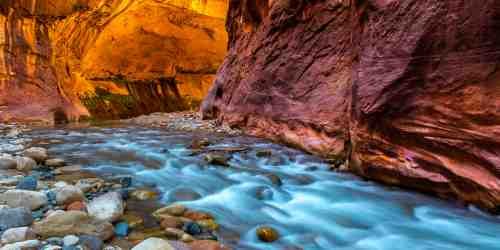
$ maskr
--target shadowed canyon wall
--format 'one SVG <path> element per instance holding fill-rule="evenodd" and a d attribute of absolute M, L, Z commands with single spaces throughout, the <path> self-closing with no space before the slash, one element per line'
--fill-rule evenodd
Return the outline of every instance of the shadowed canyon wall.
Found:
<path fill-rule="evenodd" d="M 158 111 L 174 111 L 198 107 L 212 83 L 217 69 L 224 57 L 227 45 L 227 35 L 224 29 L 224 20 L 227 9 L 227 0 L 73 0 L 69 1 L 49 0 L 12 0 L 1 2 L 0 73 L 0 120 L 52 120 L 53 114 L 63 114 L 72 119 L 82 116 L 90 116 L 98 118 L 120 118 Z"/>
<path fill-rule="evenodd" d="M 344 158 L 349 168 L 362 176 L 394 185 L 412 188 L 449 198 L 457 198 L 467 203 L 473 203 L 493 212 L 500 212 L 500 7 L 497 0 L 474 1 L 466 0 L 406 0 L 311 0 L 231 0 L 226 25 L 229 35 L 229 51 L 212 88 L 202 106 L 204 117 L 216 117 L 227 124 L 244 128 L 251 133 L 295 145 L 311 152 L 332 158 L 339 165 Z"/>

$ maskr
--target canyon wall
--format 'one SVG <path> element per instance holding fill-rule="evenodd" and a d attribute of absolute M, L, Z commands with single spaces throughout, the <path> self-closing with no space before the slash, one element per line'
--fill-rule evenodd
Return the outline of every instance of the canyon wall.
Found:
<path fill-rule="evenodd" d="M 158 111 L 174 111 L 198 107 L 209 88 L 224 57 L 227 44 L 227 35 L 224 29 L 224 20 L 227 8 L 227 0 L 73 0 L 69 1 L 47 0 L 11 0 L 1 2 L 0 73 L 0 120 L 31 120 L 76 119 L 82 116 L 91 116 L 95 118 L 121 118 Z"/>
<path fill-rule="evenodd" d="M 500 7 L 496 0 L 473 1 L 467 0 L 322 0 L 231 0 L 226 25 L 229 35 L 229 52 L 218 73 L 213 87 L 202 105 L 203 116 L 207 118 L 215 117 L 229 125 L 245 128 L 248 132 L 300 147 L 310 152 L 328 157 L 337 165 L 345 164 L 353 171 L 364 177 L 393 185 L 411 188 L 447 198 L 457 198 L 466 203 L 471 203 L 493 212 L 500 212 Z"/>

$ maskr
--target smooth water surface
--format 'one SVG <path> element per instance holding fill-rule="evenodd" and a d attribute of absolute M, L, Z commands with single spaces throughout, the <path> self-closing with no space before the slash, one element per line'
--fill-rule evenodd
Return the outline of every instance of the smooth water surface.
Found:
<path fill-rule="evenodd" d="M 48 146 L 52 155 L 64 158 L 75 164 L 80 164 L 102 175 L 132 175 L 136 186 L 151 185 L 161 191 L 161 203 L 180 201 L 192 208 L 206 210 L 214 215 L 223 228 L 222 239 L 236 249 L 273 249 L 378 250 L 405 249 L 419 250 L 500 249 L 500 219 L 429 197 L 364 181 L 351 175 L 329 171 L 327 165 L 319 159 L 296 150 L 257 139 L 246 137 L 223 138 L 211 135 L 168 132 L 156 129 L 133 127 L 106 128 L 93 127 L 87 128 L 47 129 L 34 130 L 29 135 L 35 142 L 41 140 L 61 140 Z M 203 154 L 193 154 L 189 147 L 194 139 L 209 137 L 214 143 L 208 148 L 246 147 L 250 150 L 235 152 L 230 162 L 232 167 L 228 168 L 208 165 L 203 159 Z M 269 224 L 279 230 L 281 237 L 279 241 L 271 244 L 259 242 L 255 235 L 256 227 Z M 283 182 L 281 186 L 274 184 L 266 177 L 270 172 L 278 175 Z M 272 157 L 256 157 L 257 149 L 272 149 Z"/>

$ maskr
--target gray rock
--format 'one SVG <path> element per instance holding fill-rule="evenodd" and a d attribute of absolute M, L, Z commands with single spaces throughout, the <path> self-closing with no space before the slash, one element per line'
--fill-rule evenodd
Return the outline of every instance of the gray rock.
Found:
<path fill-rule="evenodd" d="M 0 209 L 0 229 L 4 230 L 17 227 L 22 227 L 31 225 L 33 222 L 31 211 L 26 208 L 2 208 L 4 209 Z"/>
<path fill-rule="evenodd" d="M 48 154 L 47 149 L 39 147 L 33 147 L 24 151 L 23 155 L 32 159 L 38 162 L 43 162 L 48 159 Z"/>
<path fill-rule="evenodd" d="M 45 194 L 40 192 L 24 190 L 9 190 L 4 193 L 0 195 L 0 203 L 4 203 L 11 207 L 24 207 L 33 210 L 37 209 L 48 204 L 48 200 Z"/>
<path fill-rule="evenodd" d="M 91 201 L 87 206 L 87 208 L 89 215 L 100 220 L 111 222 L 118 220 L 124 213 L 125 205 L 120 194 L 116 192 L 111 192 L 98 197 Z"/>
<path fill-rule="evenodd" d="M 95 236 L 89 235 L 83 235 L 79 237 L 80 243 L 80 245 L 86 250 L 100 250 L 102 249 L 104 244 L 102 240 L 99 238 Z"/>
<path fill-rule="evenodd" d="M 1 240 L 2 244 L 9 244 L 19 242 L 36 239 L 36 234 L 28 227 L 17 227 L 15 228 L 11 228 L 5 231 L 2 235 Z"/>

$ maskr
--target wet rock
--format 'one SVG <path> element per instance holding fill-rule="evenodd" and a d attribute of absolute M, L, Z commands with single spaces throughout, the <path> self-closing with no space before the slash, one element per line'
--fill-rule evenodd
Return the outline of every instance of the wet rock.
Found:
<path fill-rule="evenodd" d="M 71 211 L 81 211 L 85 212 L 87 211 L 86 204 L 84 202 L 80 201 L 75 201 L 77 202 L 73 202 L 66 207 L 66 210 Z"/>
<path fill-rule="evenodd" d="M 272 242 L 276 241 L 279 237 L 279 236 L 278 232 L 274 229 L 270 227 L 259 227 L 256 232 L 258 239 L 264 242 Z"/>
<path fill-rule="evenodd" d="M 0 209 L 0 231 L 12 228 L 29 226 L 33 223 L 33 219 L 32 216 L 31 211 L 24 207 L 20 208 L 16 208 L 4 208 Z"/>
<path fill-rule="evenodd" d="M 177 240 L 181 239 L 181 237 L 186 233 L 183 230 L 175 228 L 165 228 L 165 232 L 167 237 L 172 238 Z"/>
<path fill-rule="evenodd" d="M 16 169 L 17 165 L 17 163 L 16 159 L 9 155 L 4 155 L 0 156 L 0 169 Z"/>
<path fill-rule="evenodd" d="M 213 216 L 210 214 L 205 212 L 199 211 L 195 211 L 189 210 L 183 214 L 183 217 L 196 221 L 202 220 L 213 219 Z"/>
<path fill-rule="evenodd" d="M 230 248 L 221 244 L 221 243 L 215 241 L 209 240 L 198 240 L 189 244 L 191 250 L 230 250 Z"/>
<path fill-rule="evenodd" d="M 138 189 L 140 190 L 134 190 L 134 191 L 130 193 L 130 197 L 135 199 L 138 200 L 144 201 L 148 200 L 152 200 L 157 199 L 158 195 L 158 193 L 152 190 L 142 189 Z"/>
<path fill-rule="evenodd" d="M 35 210 L 39 208 L 48 204 L 48 200 L 45 194 L 39 192 L 24 190 L 9 190 L 4 193 L 0 195 L 0 202 L 4 203 L 11 207 L 23 207 L 27 208 L 31 210 Z"/>
<path fill-rule="evenodd" d="M 67 185 L 57 188 L 56 188 L 52 191 L 54 192 L 56 197 L 56 201 L 58 205 L 64 205 L 79 201 L 83 201 L 85 200 L 85 196 L 83 192 L 78 187 L 71 185 Z"/>
<path fill-rule="evenodd" d="M 150 238 L 142 242 L 133 248 L 131 249 L 134 250 L 175 250 L 170 244 L 168 241 L 158 238 Z"/>
<path fill-rule="evenodd" d="M 104 244 L 102 239 L 98 237 L 91 235 L 83 235 L 79 237 L 79 241 L 84 250 L 100 250 L 102 249 Z"/>
<path fill-rule="evenodd" d="M 48 159 L 45 161 L 45 165 L 52 168 L 63 167 L 65 165 L 65 161 L 63 159 L 57 158 L 53 158 L 55 159 Z"/>
<path fill-rule="evenodd" d="M 266 150 L 262 149 L 264 150 L 257 150 L 256 155 L 258 157 L 268 157 L 272 156 L 272 151 L 270 150 Z"/>
<path fill-rule="evenodd" d="M 27 157 L 16 157 L 17 169 L 17 170 L 25 172 L 28 172 L 36 168 L 37 164 L 36 161 L 31 158 Z"/>
<path fill-rule="evenodd" d="M 200 226 L 210 231 L 214 231 L 218 229 L 219 227 L 219 226 L 215 220 L 211 219 L 207 219 L 205 220 L 200 220 L 196 221 Z"/>
<path fill-rule="evenodd" d="M 169 201 L 175 202 L 184 201 L 192 201 L 200 199 L 202 197 L 200 194 L 193 190 L 188 188 L 180 188 L 173 190 L 168 196 Z"/>
<path fill-rule="evenodd" d="M 39 147 L 33 147 L 24 151 L 23 154 L 25 156 L 31 158 L 37 162 L 42 163 L 46 160 L 48 159 L 48 154 L 47 149 Z"/>
<path fill-rule="evenodd" d="M 75 186 L 76 186 L 82 190 L 84 192 L 88 192 L 92 190 L 97 191 L 99 191 L 104 185 L 104 180 L 103 180 L 99 178 L 87 178 L 85 179 L 81 179 L 76 182 Z"/>
<path fill-rule="evenodd" d="M 192 235 L 185 233 L 181 236 L 180 241 L 181 239 L 181 241 L 186 243 L 193 242 L 195 240 L 196 240 Z"/>
<path fill-rule="evenodd" d="M 183 227 L 183 231 L 191 235 L 198 235 L 202 233 L 203 232 L 202 228 L 198 223 L 194 222 L 187 222 L 189 223 L 185 223 Z"/>
<path fill-rule="evenodd" d="M 96 218 L 104 221 L 113 222 L 119 219 L 124 214 L 125 205 L 120 194 L 116 192 L 110 192 L 112 193 L 107 193 L 98 197 L 93 200 L 88 204 L 87 208 L 89 215 Z"/>
<path fill-rule="evenodd" d="M 153 213 L 153 216 L 158 219 L 162 218 L 162 215 L 177 216 L 182 216 L 187 210 L 188 209 L 184 206 L 179 204 L 172 204 L 172 205 L 165 207 L 161 208 L 157 210 Z"/>
<path fill-rule="evenodd" d="M 11 228 L 5 231 L 2 235 L 1 240 L 2 244 L 8 244 L 13 243 L 30 240 L 36 239 L 36 234 L 28 227 L 19 227 L 15 228 Z"/>
<path fill-rule="evenodd" d="M 273 185 L 280 186 L 282 185 L 282 181 L 280 177 L 278 175 L 271 173 L 270 173 L 263 175 L 268 179 L 270 180 Z"/>
<path fill-rule="evenodd" d="M 121 177 L 119 181 L 123 188 L 129 188 L 132 184 L 132 177 L 128 176 L 124 177 Z"/>
<path fill-rule="evenodd" d="M 0 249 L 1 250 L 34 250 L 38 249 L 41 245 L 41 242 L 37 240 L 27 240 L 29 241 L 18 242 L 6 245 L 1 248 Z"/>
<path fill-rule="evenodd" d="M 54 170 L 54 174 L 59 174 L 57 175 L 66 174 L 71 174 L 80 172 L 82 169 L 83 168 L 79 165 L 71 165 L 69 166 L 65 166 L 58 168 Z"/>
<path fill-rule="evenodd" d="M 41 236 L 42 238 L 57 237 L 62 237 L 69 234 L 80 235 L 90 235 L 98 237 L 101 239 L 106 240 L 112 237 L 114 233 L 113 230 L 113 225 L 108 222 L 93 218 L 83 212 L 77 211 L 68 211 L 66 212 L 58 213 L 50 216 L 39 222 L 34 223 L 33 228 L 37 235 Z"/>
<path fill-rule="evenodd" d="M 79 238 L 77 236 L 73 235 L 68 235 L 63 238 L 63 245 L 66 246 L 73 246 L 78 244 L 79 240 Z"/>
<path fill-rule="evenodd" d="M 63 239 L 59 237 L 50 237 L 52 238 L 47 238 L 45 241 L 49 244 L 54 245 L 61 246 L 65 243 L 63 243 Z"/>
<path fill-rule="evenodd" d="M 144 219 L 140 216 L 134 214 L 128 213 L 126 213 L 119 219 L 126 222 L 129 226 L 132 229 L 136 228 L 144 224 Z"/>
<path fill-rule="evenodd" d="M 183 220 L 178 217 L 171 216 L 167 215 L 162 215 L 162 219 L 160 224 L 162 228 L 178 228 L 178 229 L 182 228 L 184 224 Z"/>
<path fill-rule="evenodd" d="M 116 236 L 121 237 L 126 237 L 128 235 L 129 231 L 129 227 L 128 223 L 124 222 L 120 222 L 115 225 L 115 231 L 114 231 Z"/>
<path fill-rule="evenodd" d="M 225 155 L 226 154 L 221 153 L 217 153 L 213 152 L 215 153 L 209 153 L 204 156 L 205 161 L 210 164 L 214 165 L 223 166 L 227 167 L 230 166 L 228 162 L 229 162 L 230 158 Z"/>
<path fill-rule="evenodd" d="M 136 243 L 140 242 L 148 238 L 154 237 L 161 238 L 165 238 L 167 234 L 166 231 L 160 228 L 150 228 L 139 231 L 134 231 L 129 234 L 128 239 L 129 240 Z"/>
<path fill-rule="evenodd" d="M 28 176 L 23 178 L 17 183 L 16 189 L 27 190 L 35 191 L 36 190 L 38 185 L 38 181 L 36 177 L 32 176 Z"/>
<path fill-rule="evenodd" d="M 55 245 L 49 244 L 50 245 L 46 245 L 41 248 L 41 250 L 61 250 L 64 249 L 60 246 L 59 245 Z"/>

